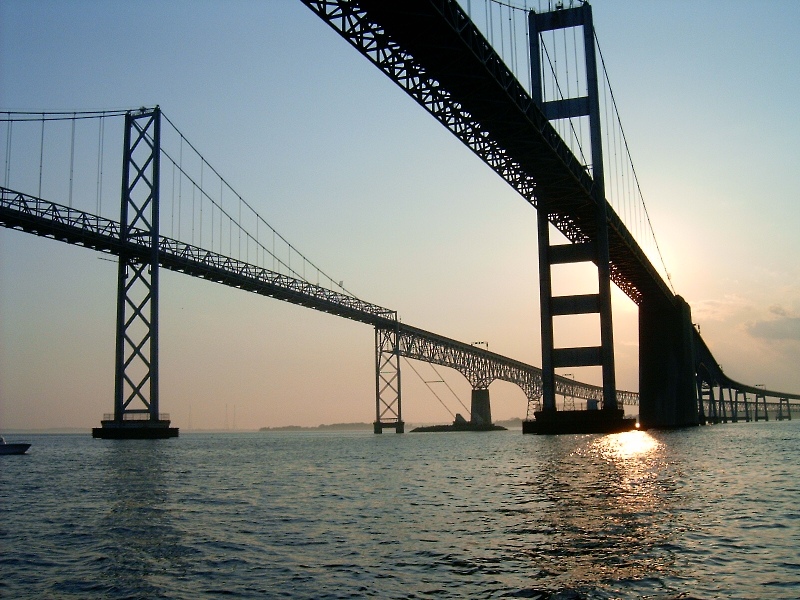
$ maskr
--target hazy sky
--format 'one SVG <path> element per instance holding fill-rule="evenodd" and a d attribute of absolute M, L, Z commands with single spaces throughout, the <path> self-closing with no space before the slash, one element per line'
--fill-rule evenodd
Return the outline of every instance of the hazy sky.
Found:
<path fill-rule="evenodd" d="M 301 3 L 293 0 L 207 2 L 5 1 L 0 2 L 0 110 L 72 110 L 160 106 L 233 186 L 294 244 L 363 299 L 398 310 L 404 322 L 467 342 L 488 341 L 489 349 L 539 366 L 540 361 L 535 211 L 465 147 Z M 800 392 L 800 196 L 795 181 L 800 162 L 800 121 L 796 113 L 800 87 L 800 3 L 793 1 L 593 1 L 595 26 L 652 221 L 678 293 L 686 298 L 705 339 L 728 375 L 741 382 Z M 180 428 L 224 428 L 238 428 L 374 420 L 374 331 L 368 326 L 162 270 L 161 289 L 161 407 Z M 92 427 L 113 410 L 116 265 L 85 249 L 4 229 L 0 231 L 0 430 L 34 427 Z M 616 292 L 614 311 L 618 386 L 637 390 L 637 314 L 634 304 Z M 402 373 L 405 421 L 447 421 L 452 419 L 405 362 Z M 494 418 L 525 416 L 526 398 L 517 387 L 497 381 L 490 387 Z M 460 374 L 439 369 L 464 402 L 469 403 L 469 386 Z M 585 333 L 566 326 L 560 333 L 562 346 L 581 340 Z M 442 384 L 431 384 L 454 411 L 463 411 Z M 425 364 L 414 365 L 426 380 L 440 378 Z"/>

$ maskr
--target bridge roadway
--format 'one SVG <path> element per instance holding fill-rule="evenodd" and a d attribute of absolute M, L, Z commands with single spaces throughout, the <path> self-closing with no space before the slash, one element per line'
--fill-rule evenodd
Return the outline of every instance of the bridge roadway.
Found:
<path fill-rule="evenodd" d="M 486 389 L 496 378 L 519 385 L 531 402 L 541 397 L 541 369 L 472 345 L 401 323 L 395 311 L 325 288 L 164 236 L 159 237 L 159 264 L 164 268 L 299 305 L 396 332 L 398 352 L 402 356 L 452 368 L 461 372 L 475 389 Z M 60 241 L 116 255 L 123 251 L 146 260 L 150 254 L 148 234 L 134 234 L 129 242 L 120 241 L 120 224 L 116 221 L 50 202 L 0 186 L 0 225 Z M 557 394 L 585 400 L 602 400 L 602 388 L 563 377 L 557 377 Z M 638 405 L 638 393 L 618 390 L 618 402 L 628 405 Z"/>

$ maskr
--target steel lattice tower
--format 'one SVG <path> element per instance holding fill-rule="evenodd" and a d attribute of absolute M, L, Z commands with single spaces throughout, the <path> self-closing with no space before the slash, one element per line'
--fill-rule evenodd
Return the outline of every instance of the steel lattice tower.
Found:
<path fill-rule="evenodd" d="M 158 347 L 159 250 L 159 199 L 161 111 L 157 107 L 126 113 L 125 120 L 121 200 L 120 231 L 121 252 L 119 258 L 118 277 L 114 419 L 104 419 L 101 427 L 93 430 L 94 437 L 134 438 L 171 437 L 179 435 L 177 428 L 170 428 L 168 418 L 159 414 Z"/>

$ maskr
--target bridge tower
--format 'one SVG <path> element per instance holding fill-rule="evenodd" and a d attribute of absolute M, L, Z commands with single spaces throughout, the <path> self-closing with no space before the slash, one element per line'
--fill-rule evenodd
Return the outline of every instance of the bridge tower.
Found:
<path fill-rule="evenodd" d="M 578 7 L 539 13 L 531 11 L 529 15 L 530 45 L 532 80 L 532 96 L 548 120 L 582 117 L 589 117 L 593 187 L 592 192 L 596 214 L 596 240 L 557 245 L 550 245 L 549 216 L 557 211 L 557 207 L 545 204 L 541 199 L 537 208 L 540 284 L 542 357 L 543 412 L 556 411 L 555 369 L 588 366 L 602 367 L 603 410 L 617 411 L 611 303 L 611 287 L 609 248 L 598 87 L 593 24 L 591 6 L 586 3 Z M 585 96 L 547 101 L 543 98 L 542 71 L 540 56 L 540 33 L 582 26 L 587 90 Z M 554 348 L 553 317 L 591 313 L 600 314 L 600 347 Z M 552 296 L 551 273 L 553 265 L 582 262 L 595 264 L 597 268 L 598 294 L 562 296 Z"/>
<path fill-rule="evenodd" d="M 375 326 L 376 383 L 376 419 L 374 423 L 374 433 L 381 434 L 384 429 L 394 429 L 396 433 L 404 433 L 404 424 L 402 417 L 399 334 L 396 322 L 394 327 Z"/>
<path fill-rule="evenodd" d="M 158 380 L 159 218 L 160 146 L 161 110 L 157 107 L 127 113 L 125 117 L 120 224 L 120 251 L 118 267 L 118 278 L 114 415 L 105 415 L 101 428 L 93 428 L 93 437 L 110 439 L 157 438 L 176 437 L 179 429 L 171 427 L 169 419 L 159 413 Z"/>

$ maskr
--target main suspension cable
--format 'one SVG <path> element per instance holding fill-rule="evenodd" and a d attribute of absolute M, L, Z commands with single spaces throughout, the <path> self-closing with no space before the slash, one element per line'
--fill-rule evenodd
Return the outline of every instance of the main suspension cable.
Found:
<path fill-rule="evenodd" d="M 656 237 L 650 217 L 641 188 L 637 173 L 633 164 L 629 146 L 627 141 L 619 112 L 611 85 L 603 55 L 596 32 L 594 31 L 594 36 L 601 62 L 601 63 L 611 99 L 614 113 L 616 116 L 625 150 L 627 155 L 633 177 L 633 181 L 638 192 L 640 200 L 648 226 L 660 260 L 672 292 L 676 293 L 671 277 Z"/>

